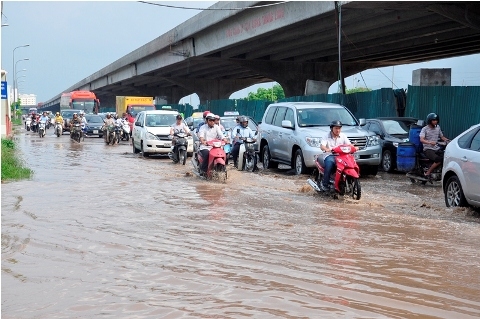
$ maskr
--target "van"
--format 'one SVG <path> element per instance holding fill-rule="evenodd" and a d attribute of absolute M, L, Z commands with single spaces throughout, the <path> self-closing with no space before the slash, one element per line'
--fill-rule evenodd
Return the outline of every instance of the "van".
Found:
<path fill-rule="evenodd" d="M 171 150 L 172 142 L 171 144 L 170 128 L 176 121 L 176 117 L 179 113 L 177 111 L 167 110 L 150 110 L 148 111 L 142 111 L 137 114 L 134 124 L 132 134 L 133 153 L 137 153 L 141 152 L 144 157 L 153 154 L 162 154 L 167 155 Z M 187 152 L 188 156 L 193 155 L 193 140 L 191 136 L 187 136 L 188 143 Z"/>
<path fill-rule="evenodd" d="M 305 173 L 315 166 L 316 157 L 322 153 L 320 146 L 321 139 L 330 131 L 330 123 L 335 120 L 340 120 L 343 124 L 342 131 L 359 149 L 354 155 L 363 175 L 376 175 L 381 159 L 381 149 L 377 136 L 372 132 L 368 131 L 361 127 L 366 123 L 365 119 L 357 120 L 351 112 L 344 106 L 338 104 L 318 102 L 285 102 L 268 105 L 259 128 L 258 139 L 260 143 L 260 157 L 263 163 L 264 169 L 275 168 L 281 163 L 293 167 L 297 175 Z"/>

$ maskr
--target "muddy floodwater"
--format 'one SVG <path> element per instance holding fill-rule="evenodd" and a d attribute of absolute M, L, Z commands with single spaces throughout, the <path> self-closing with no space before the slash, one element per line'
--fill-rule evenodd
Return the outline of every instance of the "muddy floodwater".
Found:
<path fill-rule="evenodd" d="M 163 156 L 145 158 L 133 153 L 129 142 L 107 147 L 100 138 L 87 138 L 79 144 L 70 140 L 67 134 L 57 138 L 49 128 L 44 139 L 23 130 L 16 135 L 16 142 L 26 165 L 34 170 L 33 179 L 2 184 L 2 241 L 1 318 L 369 318 L 480 318 L 480 219 L 477 212 L 469 208 L 451 209 L 445 207 L 440 185 L 412 185 L 404 175 L 380 173 L 375 177 L 361 178 L 362 198 L 358 201 L 346 198 L 336 200 L 316 194 L 306 183 L 308 176 L 291 176 L 287 169 L 249 173 L 235 171 L 231 165 L 226 185 L 201 180 L 191 174 L 190 157 L 183 167 Z"/>

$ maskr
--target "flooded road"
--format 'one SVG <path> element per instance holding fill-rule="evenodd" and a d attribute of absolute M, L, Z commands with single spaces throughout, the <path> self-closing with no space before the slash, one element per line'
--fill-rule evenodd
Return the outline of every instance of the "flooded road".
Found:
<path fill-rule="evenodd" d="M 308 176 L 292 176 L 282 169 L 254 174 L 235 171 L 230 166 L 228 183 L 223 185 L 203 181 L 191 175 L 190 157 L 184 167 L 160 156 L 145 158 L 133 153 L 129 142 L 107 147 L 100 138 L 87 138 L 79 144 L 72 142 L 66 134 L 57 139 L 50 128 L 44 140 L 25 130 L 16 135 L 16 142 L 27 165 L 35 171 L 32 180 L 2 184 L 2 318 L 369 318 L 480 318 L 480 219 L 472 209 L 446 209 L 440 185 L 411 185 L 404 175 L 379 173 L 376 177 L 362 178 L 362 200 L 341 199 L 335 200 L 316 194 L 306 183 Z"/>

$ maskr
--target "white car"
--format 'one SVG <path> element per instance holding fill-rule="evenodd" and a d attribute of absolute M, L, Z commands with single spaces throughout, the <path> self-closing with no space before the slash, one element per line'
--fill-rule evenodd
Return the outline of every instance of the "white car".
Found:
<path fill-rule="evenodd" d="M 170 133 L 170 128 L 176 121 L 176 117 L 179 113 L 177 111 L 161 110 L 140 111 L 136 116 L 132 133 L 132 138 L 133 152 L 137 153 L 141 152 L 144 157 L 146 157 L 151 154 L 168 154 L 171 150 L 172 143 Z M 187 154 L 191 156 L 193 153 L 193 140 L 191 136 L 187 136 L 188 143 Z"/>
<path fill-rule="evenodd" d="M 465 206 L 470 205 L 480 207 L 480 124 L 474 125 L 451 141 L 446 147 L 442 172 L 442 184 L 445 197 L 445 202 L 447 207 Z"/>

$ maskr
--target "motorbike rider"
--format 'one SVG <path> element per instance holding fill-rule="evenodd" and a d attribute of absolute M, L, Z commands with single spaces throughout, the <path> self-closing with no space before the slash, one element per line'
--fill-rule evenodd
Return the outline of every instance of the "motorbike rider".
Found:
<path fill-rule="evenodd" d="M 449 142 L 449 139 L 444 136 L 438 124 L 439 122 L 439 116 L 435 113 L 428 114 L 426 119 L 427 125 L 423 127 L 420 133 L 420 141 L 423 145 L 423 152 L 427 158 L 434 162 L 430 167 L 425 173 L 425 177 L 431 180 L 431 172 L 443 163 L 443 151 L 440 150 L 440 146 L 437 145 L 438 140 L 440 139 L 445 142 Z"/>
<path fill-rule="evenodd" d="M 111 125 L 115 125 L 115 121 L 110 113 L 107 113 L 106 117 L 104 121 L 104 126 L 107 127 Z"/>
<path fill-rule="evenodd" d="M 45 126 L 48 120 L 49 122 L 49 119 L 47 115 L 47 113 L 48 112 L 44 111 L 41 116 L 39 120 L 39 123 L 43 123 Z M 46 126 L 45 127 L 46 129 Z"/>
<path fill-rule="evenodd" d="M 204 111 L 203 113 L 203 117 L 204 121 L 200 123 L 199 124 L 196 129 L 195 132 L 197 135 L 198 136 L 199 131 L 201 127 L 205 124 L 207 124 L 207 121 L 206 116 L 209 114 L 213 114 L 209 111 Z"/>
<path fill-rule="evenodd" d="M 232 144 L 233 146 L 231 152 L 234 162 L 234 167 L 238 168 L 238 157 L 240 146 L 243 142 L 242 138 L 251 138 L 255 140 L 255 135 L 253 131 L 248 127 L 248 118 L 245 116 L 241 116 L 237 119 L 239 119 L 239 125 L 238 125 L 232 129 L 231 134 Z"/>
<path fill-rule="evenodd" d="M 341 133 L 341 129 L 343 125 L 340 120 L 333 120 L 330 125 L 330 131 L 322 138 L 320 146 L 321 150 L 325 152 L 324 155 L 324 174 L 322 182 L 319 186 L 322 191 L 328 191 L 330 187 L 330 177 L 332 173 L 336 170 L 336 165 L 335 156 L 332 156 L 332 149 L 339 145 L 353 145 L 344 133 Z M 358 151 L 358 146 L 354 148 Z M 319 158 L 316 159 L 319 161 Z"/>
<path fill-rule="evenodd" d="M 60 113 L 58 112 L 56 112 L 54 120 L 55 123 L 59 123 L 62 125 L 62 129 L 64 126 L 64 120 Z"/>
<path fill-rule="evenodd" d="M 172 136 L 172 147 L 171 149 L 173 150 L 176 143 L 176 138 L 173 134 L 182 132 L 188 135 L 190 135 L 190 130 L 189 130 L 187 125 L 183 122 L 183 118 L 181 114 L 176 115 L 176 122 L 170 126 L 170 136 Z"/>
<path fill-rule="evenodd" d="M 223 133 L 224 131 L 225 133 L 225 129 L 223 125 L 221 124 L 220 123 L 220 117 L 219 115 L 215 115 L 215 125 L 218 125 Z"/>
<path fill-rule="evenodd" d="M 206 173 L 208 166 L 208 160 L 210 151 L 212 147 L 211 146 L 207 146 L 207 142 L 216 139 L 222 140 L 227 144 L 227 139 L 223 135 L 219 127 L 215 125 L 215 114 L 210 113 L 205 116 L 205 119 L 208 125 L 203 125 L 200 129 L 198 133 L 199 141 L 200 139 L 200 144 L 199 155 L 202 156 L 203 160 L 202 164 L 200 168 L 203 173 Z"/>
<path fill-rule="evenodd" d="M 72 119 L 71 119 L 69 124 L 70 128 L 70 137 L 72 137 L 73 132 L 72 128 L 74 124 L 81 124 L 81 120 L 76 112 L 75 114 L 74 112 Z"/>
<path fill-rule="evenodd" d="M 81 124 L 82 130 L 83 131 L 84 131 L 87 124 L 88 124 L 83 110 L 82 109 L 79 113 L 79 119 Z"/>

